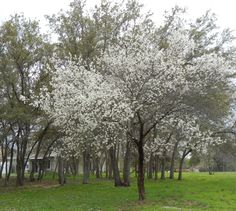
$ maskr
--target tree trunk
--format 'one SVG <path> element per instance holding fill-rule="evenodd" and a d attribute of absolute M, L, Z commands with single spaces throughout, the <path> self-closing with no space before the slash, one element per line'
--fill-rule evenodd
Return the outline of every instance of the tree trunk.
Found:
<path fill-rule="evenodd" d="M 185 157 L 193 150 L 191 149 L 187 150 L 186 148 L 183 152 L 182 156 L 180 160 L 179 169 L 178 180 L 182 180 L 182 177 L 183 165 Z"/>
<path fill-rule="evenodd" d="M 95 160 L 93 159 L 91 159 L 91 162 L 89 164 L 90 174 L 94 176 L 95 174 L 96 167 Z"/>
<path fill-rule="evenodd" d="M 109 155 L 108 157 L 106 150 L 105 153 L 105 177 L 108 178 L 109 172 Z"/>
<path fill-rule="evenodd" d="M 111 162 L 113 171 L 114 181 L 114 185 L 117 186 L 121 186 L 123 185 L 121 181 L 120 174 L 118 166 L 118 162 L 116 158 L 116 151 L 114 147 L 111 147 L 109 150 Z"/>
<path fill-rule="evenodd" d="M 16 182 L 17 186 L 23 186 L 24 184 L 24 158 L 20 152 L 18 150 L 17 157 L 16 172 L 17 176 L 16 178 Z"/>
<path fill-rule="evenodd" d="M 74 158 L 74 164 L 75 172 L 75 176 L 78 175 L 79 175 L 79 168 L 80 162 L 80 158 L 78 157 L 79 158 Z"/>
<path fill-rule="evenodd" d="M 161 179 L 164 180 L 165 178 L 165 171 L 166 159 L 164 156 L 161 160 Z"/>
<path fill-rule="evenodd" d="M 17 176 L 16 181 L 17 186 L 23 186 L 24 184 L 24 179 L 22 175 L 23 175 L 23 169 L 21 163 L 20 165 L 20 161 L 19 160 L 16 166 L 16 172 Z"/>
<path fill-rule="evenodd" d="M 129 186 L 130 186 L 130 170 L 131 154 L 131 145 L 130 147 L 131 143 L 128 141 L 127 140 L 126 149 L 124 161 L 123 175 L 124 185 Z"/>
<path fill-rule="evenodd" d="M 41 162 L 39 166 L 38 176 L 37 180 L 40 181 L 42 180 L 46 170 L 46 158 L 43 158 L 41 161 Z M 65 170 L 65 162 L 63 159 L 63 167 Z"/>
<path fill-rule="evenodd" d="M 175 166 L 174 168 L 176 154 L 178 146 L 178 142 L 176 142 L 174 146 L 174 148 L 172 154 L 171 161 L 170 170 L 170 174 L 169 178 L 172 179 L 174 179 L 174 170 Z"/>
<path fill-rule="evenodd" d="M 8 165 L 7 152 L 7 147 L 6 145 L 5 152 L 6 157 L 5 168 L 6 166 L 5 176 L 4 185 L 7 186 L 8 184 L 7 180 L 8 170 Z"/>
<path fill-rule="evenodd" d="M 96 178 L 100 178 L 100 170 L 99 165 L 100 161 L 99 163 L 99 157 L 96 157 L 95 160 L 96 174 Z"/>
<path fill-rule="evenodd" d="M 6 180 L 7 178 L 7 183 L 9 183 L 11 173 L 12 169 L 13 158 L 14 154 L 14 144 L 16 143 L 13 142 L 11 147 L 10 156 L 9 170 L 7 176 Z"/>
<path fill-rule="evenodd" d="M 178 180 L 182 180 L 182 172 L 183 168 L 184 156 L 182 156 L 182 158 L 180 160 L 179 169 L 178 176 Z"/>
<path fill-rule="evenodd" d="M 158 178 L 159 164 L 159 157 L 157 154 L 155 157 L 155 174 L 154 179 L 157 180 Z"/>
<path fill-rule="evenodd" d="M 100 171 L 100 178 L 104 177 L 103 176 L 103 167 L 105 163 L 106 158 L 104 156 L 101 160 L 100 158 L 100 167 L 99 165 Z M 101 157 L 102 157 L 102 156 L 101 155 Z"/>
<path fill-rule="evenodd" d="M 178 179 L 178 180 L 182 180 L 182 175 L 183 165 L 185 157 L 187 154 L 186 155 L 186 151 L 185 149 L 180 160 L 179 168 Z"/>
<path fill-rule="evenodd" d="M 147 177 L 148 179 L 152 179 L 153 177 L 153 155 L 151 154 L 148 164 Z"/>
<path fill-rule="evenodd" d="M 88 184 L 89 177 L 90 171 L 90 155 L 86 149 L 83 153 L 83 184 Z"/>
<path fill-rule="evenodd" d="M 5 159 L 2 159 L 2 162 L 0 170 L 0 179 L 2 179 L 2 174 L 5 162 Z"/>
<path fill-rule="evenodd" d="M 24 131 L 24 134 L 20 139 L 18 135 L 16 142 L 17 148 L 17 157 L 16 172 L 17 176 L 16 181 L 17 186 L 23 186 L 24 184 L 25 168 L 27 160 L 25 163 L 25 161 L 27 148 L 29 137 L 30 131 L 30 127 L 28 124 L 24 125 L 24 129 L 20 128 L 19 131 Z"/>
<path fill-rule="evenodd" d="M 4 145 L 2 142 L 1 147 L 1 156 L 2 154 L 1 161 L 2 159 L 0 170 L 0 180 L 2 178 L 2 174 L 4 166 L 4 165 L 6 158 L 4 151 Z"/>
<path fill-rule="evenodd" d="M 35 181 L 34 175 L 36 170 L 36 167 L 37 163 L 36 165 L 38 158 L 39 152 L 40 150 L 41 142 L 39 142 L 37 147 L 35 155 L 34 160 L 32 160 L 32 168 L 30 172 L 29 180 L 32 182 Z M 35 144 L 37 143 L 36 141 Z M 32 149 L 33 151 L 33 148 Z"/>
<path fill-rule="evenodd" d="M 64 161 L 62 157 L 60 155 L 58 158 L 58 175 L 59 183 L 60 185 L 64 185 L 66 182 L 65 174 L 64 169 Z"/>
<path fill-rule="evenodd" d="M 57 159 L 54 171 L 52 177 L 54 179 L 55 179 L 56 171 L 57 171 L 59 167 L 58 168 L 59 163 L 59 159 Z"/>
<path fill-rule="evenodd" d="M 74 178 L 78 175 L 79 171 L 78 172 L 79 166 L 79 158 L 72 157 L 70 160 L 69 165 L 71 172 Z"/>
<path fill-rule="evenodd" d="M 36 170 L 36 160 L 31 160 L 32 164 L 32 168 L 30 172 L 30 177 L 29 178 L 30 182 L 31 182 L 35 181 L 34 174 Z"/>
<path fill-rule="evenodd" d="M 108 164 L 109 164 L 108 169 L 108 177 L 109 179 L 113 179 L 113 174 L 114 176 L 113 169 L 112 162 L 110 158 L 109 157 Z"/>
<path fill-rule="evenodd" d="M 209 166 L 208 171 L 209 175 L 214 175 L 214 173 L 211 166 Z"/>
<path fill-rule="evenodd" d="M 144 178 L 144 153 L 143 144 L 143 140 L 141 140 L 143 139 L 139 140 L 138 145 L 138 156 L 139 154 L 138 161 L 138 173 L 137 182 L 138 186 L 139 200 L 143 200 L 145 199 L 145 195 Z"/>

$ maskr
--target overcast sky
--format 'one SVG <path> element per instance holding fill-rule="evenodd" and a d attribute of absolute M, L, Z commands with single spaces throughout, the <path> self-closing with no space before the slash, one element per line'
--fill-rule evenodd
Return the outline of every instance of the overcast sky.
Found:
<path fill-rule="evenodd" d="M 232 29 L 236 30 L 236 0 L 138 0 L 145 5 L 145 9 L 150 10 L 154 13 L 154 20 L 158 23 L 162 15 L 165 10 L 170 10 L 173 6 L 178 5 L 187 8 L 189 17 L 195 17 L 199 16 L 209 9 L 216 13 L 218 17 L 218 21 L 219 25 L 223 28 L 229 27 Z M 0 0 L 0 22 L 8 19 L 11 14 L 18 13 L 24 13 L 26 17 L 36 18 L 40 20 L 42 26 L 46 24 L 46 22 L 44 19 L 44 15 L 48 15 L 56 13 L 61 9 L 67 9 L 69 4 L 73 0 Z M 92 8 L 100 0 L 86 0 Z"/>

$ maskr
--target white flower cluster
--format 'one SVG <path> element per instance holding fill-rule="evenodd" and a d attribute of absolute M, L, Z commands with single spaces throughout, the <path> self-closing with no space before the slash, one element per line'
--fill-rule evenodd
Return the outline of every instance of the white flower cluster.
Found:
<path fill-rule="evenodd" d="M 83 66 L 83 61 L 75 63 L 69 60 L 65 61 L 59 60 L 55 62 L 55 70 L 51 71 L 52 79 L 50 83 L 50 90 L 44 87 L 41 91 L 41 95 L 34 105 L 40 105 L 43 110 L 47 112 L 54 121 L 54 123 L 65 135 L 65 145 L 72 151 L 83 144 L 87 144 L 101 148 L 105 146 L 111 146 L 112 141 L 123 140 L 121 133 L 126 134 L 125 125 L 135 118 L 135 114 L 139 111 L 142 115 L 143 120 L 150 124 L 157 116 L 161 116 L 170 103 L 174 105 L 186 96 L 196 93 L 204 94 L 208 88 L 224 81 L 226 73 L 230 68 L 226 61 L 215 54 L 209 54 L 194 58 L 193 53 L 195 46 L 194 42 L 183 29 L 172 32 L 166 39 L 168 44 L 166 48 L 159 48 L 156 42 L 152 42 L 152 39 L 145 33 L 137 34 L 135 41 L 131 42 L 124 39 L 122 44 L 111 46 L 105 54 L 104 57 L 97 60 L 100 65 L 92 65 L 89 69 Z M 177 121 L 177 130 L 181 131 L 181 135 L 186 142 L 181 142 L 182 147 L 188 146 L 192 148 L 198 146 L 198 142 L 203 136 L 195 119 L 185 121 L 180 118 Z M 161 138 L 156 137 L 149 147 L 161 151 L 160 146 L 165 145 L 165 150 L 173 146 L 172 142 L 167 143 Z M 209 142 L 208 138 L 204 138 Z"/>

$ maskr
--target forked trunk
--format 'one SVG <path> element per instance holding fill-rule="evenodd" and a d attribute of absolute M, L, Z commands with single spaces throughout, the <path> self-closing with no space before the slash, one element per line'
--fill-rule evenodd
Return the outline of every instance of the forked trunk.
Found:
<path fill-rule="evenodd" d="M 191 149 L 187 150 L 185 149 L 180 160 L 179 169 L 178 180 L 182 180 L 182 177 L 183 165 L 185 157 L 193 150 Z"/>

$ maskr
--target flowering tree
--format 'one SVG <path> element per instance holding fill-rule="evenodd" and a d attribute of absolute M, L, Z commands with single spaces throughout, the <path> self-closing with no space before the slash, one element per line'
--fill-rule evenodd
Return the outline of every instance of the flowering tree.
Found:
<path fill-rule="evenodd" d="M 101 67 L 103 74 L 100 74 L 100 69 L 92 69 L 88 70 L 84 67 L 69 61 L 67 62 L 57 62 L 52 76 L 51 87 L 51 91 L 43 90 L 40 100 L 42 108 L 49 113 L 55 125 L 59 126 L 65 134 L 65 142 L 69 147 L 73 148 L 75 143 L 81 139 L 87 140 L 88 134 L 92 133 L 103 124 L 107 126 L 106 130 L 115 125 L 121 125 L 126 129 L 130 137 L 136 145 L 139 157 L 138 168 L 139 168 L 138 181 L 139 199 L 144 200 L 144 147 L 152 130 L 165 118 L 169 115 L 189 107 L 188 103 L 184 100 L 187 96 L 197 92 L 204 97 L 204 95 L 209 87 L 220 83 L 225 80 L 226 67 L 229 65 L 223 59 L 215 54 L 204 55 L 190 60 L 189 57 L 193 54 L 194 46 L 194 41 L 190 39 L 184 30 L 172 31 L 168 39 L 168 48 L 164 49 L 160 49 L 152 36 L 143 31 L 133 36 L 134 40 L 132 43 L 123 40 L 119 45 L 112 46 L 107 53 L 101 60 Z M 97 139 L 92 136 L 92 140 Z"/>
<path fill-rule="evenodd" d="M 201 153 L 200 152 L 209 145 L 218 145 L 223 143 L 223 140 L 219 138 L 221 137 L 212 136 L 213 132 L 209 129 L 205 128 L 204 127 L 202 123 L 198 117 L 194 116 L 183 115 L 180 119 L 174 120 L 178 122 L 175 133 L 176 133 L 174 143 L 176 144 L 173 146 L 178 147 L 178 148 L 181 154 L 180 162 L 179 167 L 179 172 L 178 179 L 181 180 L 182 178 L 182 172 L 184 159 L 193 151 Z M 171 170 L 173 174 L 173 166 Z"/>
<path fill-rule="evenodd" d="M 204 97 L 210 87 L 212 90 L 217 84 L 222 83 L 225 79 L 226 70 L 228 66 L 227 62 L 221 57 L 213 53 L 197 57 L 193 57 L 194 51 L 194 40 L 190 39 L 187 33 L 183 30 L 172 31 L 167 38 L 168 47 L 162 50 L 156 43 L 150 35 L 142 31 L 139 35 L 134 35 L 134 42 L 126 42 L 122 43 L 118 46 L 112 47 L 104 60 L 107 74 L 116 78 L 116 87 L 119 87 L 123 94 L 130 102 L 133 119 L 130 121 L 133 122 L 132 128 L 129 133 L 137 147 L 139 156 L 139 174 L 138 178 L 139 194 L 139 199 L 144 200 L 144 173 L 143 169 L 144 157 L 144 146 L 151 132 L 164 118 L 173 113 L 187 108 L 190 106 L 186 100 L 188 96 L 198 93 L 198 95 Z"/>
<path fill-rule="evenodd" d="M 153 26 L 152 22 L 142 21 L 127 25 L 126 29 L 119 33 L 115 42 L 111 42 L 104 48 L 96 50 L 103 51 L 87 64 L 82 56 L 75 59 L 72 54 L 73 59 L 55 60 L 53 68 L 49 68 L 51 75 L 50 87 L 42 89 L 36 104 L 40 104 L 41 108 L 49 114 L 54 123 L 64 135 L 63 145 L 68 152 L 76 152 L 76 148 L 87 145 L 97 148 L 104 146 L 112 147 L 117 140 L 124 141 L 122 133 L 127 134 L 137 148 L 138 156 L 138 181 L 139 199 L 144 200 L 144 168 L 145 146 L 151 139 L 151 137 L 155 128 L 160 138 L 162 121 L 171 115 L 187 110 L 189 112 L 198 111 L 196 103 L 192 100 L 194 96 L 199 102 L 206 97 L 208 93 L 215 93 L 219 87 L 228 82 L 227 75 L 230 69 L 230 63 L 219 52 L 213 51 L 207 46 L 205 51 L 199 47 L 206 37 L 201 37 L 200 43 L 193 32 L 199 29 L 198 25 L 189 28 L 181 23 L 171 23 L 157 29 Z M 160 146 L 168 144 L 157 139 Z M 187 139 L 192 142 L 193 138 Z M 189 132 L 190 136 L 194 134 Z"/>

